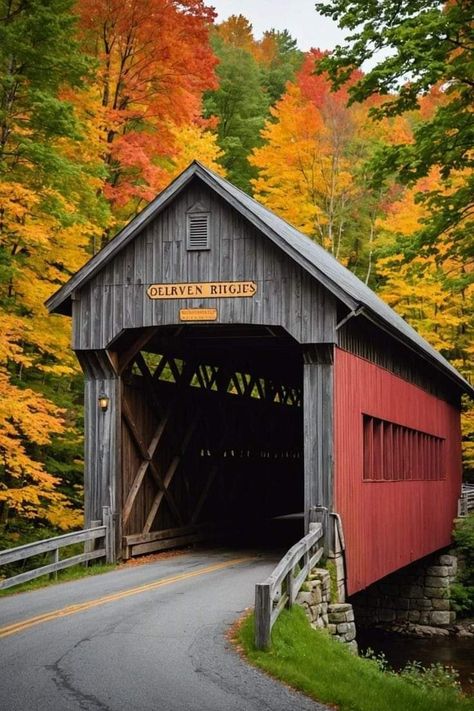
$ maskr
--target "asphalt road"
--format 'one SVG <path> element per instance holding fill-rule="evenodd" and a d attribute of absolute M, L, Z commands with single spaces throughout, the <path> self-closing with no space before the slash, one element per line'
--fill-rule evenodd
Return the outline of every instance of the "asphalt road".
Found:
<path fill-rule="evenodd" d="M 324 707 L 287 688 L 244 663 L 226 641 L 225 632 L 245 608 L 253 604 L 254 584 L 264 579 L 276 563 L 268 558 L 252 557 L 250 552 L 194 552 L 138 567 L 127 567 L 98 576 L 0 599 L 0 708 L 4 711 L 322 711 Z"/>

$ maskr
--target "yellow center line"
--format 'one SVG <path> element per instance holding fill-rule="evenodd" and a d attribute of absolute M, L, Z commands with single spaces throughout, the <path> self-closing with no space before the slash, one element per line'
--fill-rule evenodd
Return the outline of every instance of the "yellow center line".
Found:
<path fill-rule="evenodd" d="M 151 583 L 146 584 L 114 593 L 82 603 L 74 604 L 8 625 L 0 628 L 0 638 L 6 637 L 46 622 L 71 615 L 91 609 L 95 607 L 148 591 L 152 590 L 195 577 L 212 573 L 253 559 L 253 557 L 243 557 L 201 568 L 191 572 L 182 573 L 177 575 L 161 579 Z"/>

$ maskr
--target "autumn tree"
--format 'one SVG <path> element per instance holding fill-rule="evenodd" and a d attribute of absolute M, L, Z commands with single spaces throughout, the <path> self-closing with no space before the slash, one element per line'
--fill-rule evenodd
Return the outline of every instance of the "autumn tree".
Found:
<path fill-rule="evenodd" d="M 250 179 L 256 175 L 255 171 L 248 162 L 248 156 L 259 141 L 259 133 L 263 125 L 268 105 L 267 97 L 261 92 L 259 66 L 252 54 L 241 48 L 226 44 L 219 36 L 214 36 L 212 44 L 219 61 L 216 71 L 220 86 L 215 90 L 206 93 L 204 99 L 205 114 L 209 117 L 214 116 L 218 119 L 217 133 L 219 146 L 224 154 L 221 162 L 230 180 L 239 187 L 248 191 Z"/>
<path fill-rule="evenodd" d="M 431 190 L 418 192 L 417 199 L 426 205 L 427 211 L 418 231 L 418 244 L 434 244 L 439 235 L 450 232 L 452 249 L 465 256 L 472 254 L 474 173 L 474 123 L 472 119 L 472 107 L 474 103 L 474 44 L 472 2 L 465 0 L 441 3 L 430 0 L 409 0 L 368 3 L 363 0 L 328 0 L 316 4 L 317 11 L 333 19 L 349 32 L 346 41 L 320 63 L 318 71 L 328 72 L 336 89 L 344 85 L 353 72 L 369 59 L 375 60 L 374 66 L 349 89 L 350 103 L 361 102 L 374 95 L 386 97 L 371 111 L 374 118 L 401 115 L 419 108 L 421 98 L 439 86 L 445 99 L 439 102 L 433 114 L 415 126 L 413 142 L 383 147 L 373 164 L 376 178 L 381 179 L 396 172 L 399 181 L 411 187 L 437 169 L 444 183 Z M 445 184 L 452 185 L 448 191 L 443 190 Z"/>
<path fill-rule="evenodd" d="M 84 47 L 98 62 L 95 88 L 99 95 L 100 110 L 104 126 L 103 162 L 107 170 L 107 180 L 103 190 L 119 223 L 128 219 L 170 181 L 165 165 L 173 156 L 176 147 L 173 126 L 184 126 L 196 120 L 200 115 L 202 90 L 215 87 L 214 68 L 215 60 L 208 41 L 208 30 L 215 13 L 200 0 L 151 0 L 146 3 L 136 0 L 125 3 L 118 0 L 78 0 L 77 9 L 80 14 Z M 107 240 L 111 235 L 106 231 L 103 240 Z"/>
<path fill-rule="evenodd" d="M 346 109 L 347 95 L 345 89 L 331 94 L 329 81 L 313 74 L 314 63 L 322 54 L 313 49 L 308 55 L 295 83 L 288 84 L 286 93 L 271 111 L 271 119 L 266 122 L 262 135 L 265 144 L 254 151 L 251 163 L 260 170 L 258 177 L 253 183 L 256 197 L 322 245 L 362 277 L 367 278 L 369 245 L 364 238 L 375 226 L 376 218 L 381 208 L 381 195 L 370 190 L 362 168 L 363 160 L 374 140 L 366 126 L 367 109 Z"/>
<path fill-rule="evenodd" d="M 376 250 L 376 265 L 379 294 L 423 336 L 469 379 L 474 380 L 474 286 L 472 276 L 472 266 L 467 264 L 464 258 L 452 248 L 453 235 L 448 232 L 438 239 L 435 245 L 413 252 L 413 235 L 418 234 L 427 216 L 427 206 L 416 198 L 421 193 L 450 189 L 443 185 L 439 171 L 433 170 L 429 176 L 403 192 L 388 206 L 385 217 L 379 221 L 379 232 Z M 462 419 L 464 442 L 464 462 L 467 470 L 474 471 L 474 404 L 465 401 Z"/>
<path fill-rule="evenodd" d="M 223 152 L 219 147 L 217 141 L 217 135 L 214 129 L 213 122 L 210 122 L 201 122 L 180 126 L 174 126 L 172 130 L 174 138 L 175 146 L 174 154 L 167 168 L 170 176 L 175 177 L 181 172 L 194 160 L 201 162 L 213 171 L 225 176 L 225 170 L 219 161 L 223 159 Z"/>
<path fill-rule="evenodd" d="M 269 109 L 280 97 L 287 81 L 293 78 L 304 56 L 296 48 L 296 43 L 287 32 L 267 31 L 261 40 L 255 40 L 251 25 L 243 15 L 231 17 L 216 27 L 211 43 L 219 62 L 216 71 L 219 83 L 218 88 L 206 93 L 204 103 L 206 117 L 216 116 L 218 122 L 217 129 L 218 143 L 223 152 L 221 162 L 232 182 L 247 192 L 251 192 L 251 181 L 258 174 L 255 168 L 249 161 L 249 156 L 254 148 L 261 144 L 260 132 L 269 114 Z"/>
<path fill-rule="evenodd" d="M 71 510 L 66 496 L 57 488 L 64 483 L 45 462 L 52 439 L 68 438 L 71 421 L 66 422 L 64 410 L 43 393 L 70 390 L 63 377 L 75 373 L 71 357 L 65 357 L 69 339 L 68 325 L 48 319 L 42 302 L 67 276 L 85 261 L 91 233 L 100 229 L 107 213 L 98 195 L 101 182 L 100 170 L 86 149 L 81 150 L 83 133 L 72 105 L 62 94 L 62 90 L 80 91 L 90 66 L 74 40 L 75 24 L 69 0 L 25 0 L 1 3 L 0 19 L 0 328 L 2 335 L 0 354 L 0 501 L 2 524 L 8 524 L 18 515 L 67 527 L 81 518 Z M 74 466 L 68 455 L 69 466 Z"/>
<path fill-rule="evenodd" d="M 262 39 L 257 46 L 257 58 L 261 67 L 261 84 L 269 99 L 270 105 L 273 105 L 283 96 L 287 82 L 294 80 L 304 61 L 305 57 L 304 53 L 297 48 L 297 42 L 287 30 L 279 31 L 273 29 L 263 33 Z"/>

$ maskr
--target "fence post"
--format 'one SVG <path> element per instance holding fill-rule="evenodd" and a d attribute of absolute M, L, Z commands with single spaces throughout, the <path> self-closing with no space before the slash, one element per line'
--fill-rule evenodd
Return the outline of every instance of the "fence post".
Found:
<path fill-rule="evenodd" d="M 55 565 L 59 563 L 59 548 L 57 548 L 52 551 L 52 561 Z M 54 572 L 50 573 L 49 578 L 54 580 L 57 581 L 58 577 L 58 573 L 57 568 Z"/>
<path fill-rule="evenodd" d="M 286 577 L 287 588 L 288 602 L 288 608 L 292 607 L 294 603 L 294 585 L 293 568 L 290 569 Z"/>
<path fill-rule="evenodd" d="M 255 595 L 255 644 L 257 649 L 262 650 L 270 649 L 271 639 L 271 613 L 270 590 L 270 584 L 266 583 L 256 584 Z"/>
<path fill-rule="evenodd" d="M 85 554 L 93 552 L 94 548 L 95 548 L 96 540 L 88 540 L 84 541 L 84 552 Z M 103 525 L 101 520 L 92 520 L 89 524 L 88 528 L 95 528 Z M 90 562 L 86 560 L 83 565 L 88 568 Z"/>
<path fill-rule="evenodd" d="M 103 524 L 106 528 L 105 538 L 106 560 L 107 563 L 115 563 L 116 561 L 115 532 L 114 517 L 109 506 L 105 506 L 103 509 Z"/>

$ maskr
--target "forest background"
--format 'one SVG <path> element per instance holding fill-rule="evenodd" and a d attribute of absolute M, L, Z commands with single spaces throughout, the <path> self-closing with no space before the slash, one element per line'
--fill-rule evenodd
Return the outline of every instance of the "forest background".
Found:
<path fill-rule="evenodd" d="M 427 0 L 395 2 L 366 3 L 361 0 L 330 0 L 318 4 L 318 11 L 337 20 L 353 37 L 329 57 L 317 49 L 303 54 L 287 31 L 269 30 L 256 40 L 250 22 L 240 14 L 216 25 L 213 9 L 198 0 L 0 0 L 0 548 L 82 525 L 82 376 L 70 348 L 70 319 L 46 314 L 44 301 L 194 158 L 199 160 L 268 206 L 324 247 L 374 289 L 449 360 L 472 380 L 474 292 L 472 263 L 473 95 L 474 84 L 472 20 L 466 0 L 441 5 Z M 465 471 L 471 477 L 474 469 L 474 410 L 466 401 L 463 415 Z M 365 74 L 359 69 L 366 59 L 385 46 L 389 51 Z"/>

